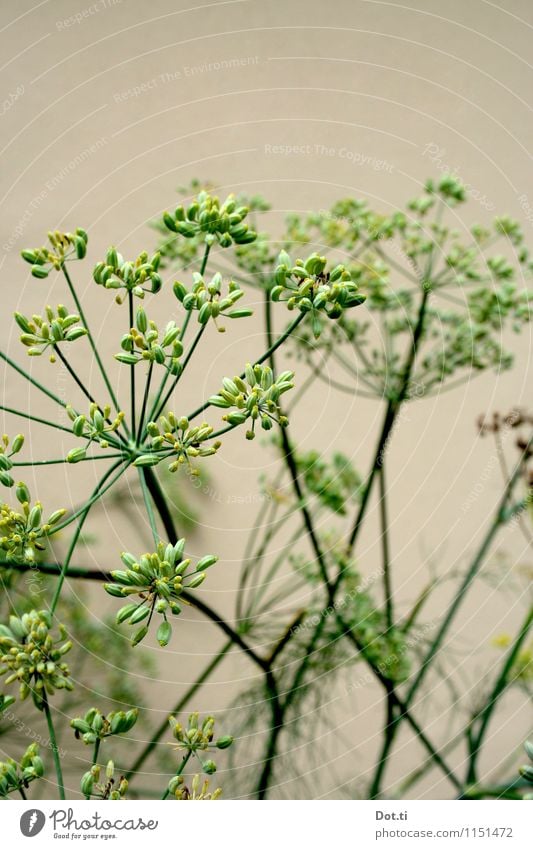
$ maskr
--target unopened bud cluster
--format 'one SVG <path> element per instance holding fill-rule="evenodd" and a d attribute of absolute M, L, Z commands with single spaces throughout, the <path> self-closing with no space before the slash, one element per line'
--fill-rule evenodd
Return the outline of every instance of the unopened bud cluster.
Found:
<path fill-rule="evenodd" d="M 27 486 L 22 481 L 15 486 L 15 494 L 18 501 L 21 506 L 21 510 L 15 510 L 5 503 L 0 504 L 0 547 L 6 554 L 8 560 L 31 563 L 35 561 L 38 552 L 45 549 L 44 541 L 54 527 L 66 513 L 66 509 L 60 509 L 53 512 L 46 522 L 42 522 L 43 515 L 41 502 L 37 502 L 31 507 L 31 496 Z M 11 487 L 14 483 L 8 483 Z"/>
<path fill-rule="evenodd" d="M 75 733 L 75 737 L 82 740 L 87 745 L 93 745 L 97 740 L 101 741 L 108 737 L 128 732 L 135 726 L 138 716 L 138 709 L 133 709 L 126 711 L 114 711 L 105 716 L 96 708 L 92 708 L 82 717 L 77 717 L 69 722 Z"/>
<path fill-rule="evenodd" d="M 111 595 L 119 598 L 139 596 L 141 600 L 126 605 L 119 610 L 116 618 L 118 624 L 126 622 L 132 625 L 146 623 L 132 636 L 132 644 L 136 645 L 146 637 L 154 613 L 164 617 L 157 631 L 157 640 L 161 646 L 167 646 L 172 634 L 172 628 L 167 616 L 170 614 L 178 616 L 181 612 L 180 602 L 183 591 L 196 589 L 202 584 L 206 576 L 206 570 L 219 559 L 213 555 L 205 555 L 192 567 L 190 558 L 184 558 L 185 539 L 180 539 L 175 545 L 160 543 L 155 552 L 141 555 L 138 559 L 132 554 L 125 552 L 120 556 L 127 569 L 110 572 L 115 583 L 104 585 L 105 590 Z"/>
<path fill-rule="evenodd" d="M 19 761 L 9 758 L 5 761 L 0 761 L 0 798 L 7 798 L 10 793 L 27 790 L 30 783 L 44 775 L 44 765 L 39 753 L 39 747 L 36 743 L 32 743 L 27 749 Z"/>
<path fill-rule="evenodd" d="M 207 444 L 213 432 L 213 427 L 204 422 L 197 426 L 190 426 L 189 420 L 185 417 L 177 417 L 170 411 L 166 416 L 161 417 L 158 424 L 150 421 L 147 426 L 147 431 L 151 439 L 151 447 L 154 452 L 168 448 L 168 452 L 162 455 L 153 453 L 143 454 L 135 460 L 134 465 L 139 466 L 156 465 L 164 458 L 175 457 L 168 467 L 171 472 L 176 472 L 180 467 L 187 465 L 189 472 L 192 476 L 198 476 L 199 471 L 192 466 L 192 461 L 200 457 L 213 456 L 221 446 L 221 442 L 217 440 Z"/>
<path fill-rule="evenodd" d="M 222 795 L 222 789 L 219 787 L 212 791 L 209 790 L 209 778 L 202 779 L 199 774 L 195 774 L 192 778 L 190 788 L 185 784 L 185 780 L 182 775 L 173 777 L 170 781 L 168 787 L 169 791 L 169 795 L 177 800 L 218 800 Z"/>
<path fill-rule="evenodd" d="M 55 356 L 54 351 L 57 345 L 64 342 L 73 342 L 82 337 L 87 335 L 87 330 L 79 324 L 81 316 L 74 314 L 70 314 L 65 306 L 58 305 L 56 312 L 49 306 L 45 307 L 45 316 L 33 315 L 30 319 L 17 312 L 15 314 L 15 319 L 22 332 L 20 340 L 28 349 L 28 356 L 40 356 L 49 348 L 51 348 L 50 361 L 55 362 Z"/>
<path fill-rule="evenodd" d="M 103 770 L 99 764 L 93 765 L 90 770 L 83 775 L 80 784 L 80 788 L 86 799 L 95 798 L 103 800 L 120 800 L 124 799 L 128 786 L 128 782 L 122 774 L 117 778 L 115 772 L 114 762 L 110 759 Z"/>
<path fill-rule="evenodd" d="M 160 261 L 160 254 L 156 253 L 149 257 L 147 252 L 143 252 L 133 261 L 127 261 L 112 246 L 108 251 L 105 260 L 97 264 L 93 271 L 93 277 L 96 283 L 108 289 L 124 290 L 124 295 L 118 294 L 115 301 L 119 304 L 123 302 L 125 294 L 130 293 L 139 298 L 143 299 L 146 292 L 156 294 L 162 288 L 162 280 L 158 272 Z"/>
<path fill-rule="evenodd" d="M 179 359 L 183 352 L 183 346 L 180 340 L 180 329 L 172 320 L 168 322 L 163 333 L 160 333 L 156 322 L 148 319 L 143 308 L 138 308 L 136 315 L 136 325 L 126 334 L 121 339 L 121 352 L 115 355 L 115 359 L 123 363 L 134 365 L 142 361 L 164 365 L 174 375 L 178 375 L 181 370 Z"/>
<path fill-rule="evenodd" d="M 361 294 L 350 273 L 343 265 L 339 264 L 327 271 L 327 259 L 313 253 L 305 262 L 298 259 L 294 265 L 286 252 L 282 251 L 279 256 L 279 263 L 274 274 L 275 284 L 270 294 L 273 301 L 286 301 L 288 309 L 298 308 L 302 312 L 311 313 L 313 332 L 317 339 L 320 335 L 322 327 L 318 313 L 323 312 L 331 319 L 338 319 L 345 310 L 358 306 L 365 301 L 365 296 Z"/>
<path fill-rule="evenodd" d="M 19 453 L 23 446 L 24 442 L 24 434 L 17 434 L 10 445 L 10 439 L 5 433 L 0 440 L 0 482 L 2 485 L 11 488 L 14 484 L 14 480 L 10 472 L 13 467 L 12 457 Z"/>
<path fill-rule="evenodd" d="M 88 416 L 76 412 L 71 405 L 67 405 L 66 410 L 68 416 L 72 423 L 72 430 L 75 436 L 86 439 L 89 443 L 95 441 L 103 448 L 108 448 L 110 443 L 106 435 L 116 432 L 124 419 L 124 413 L 120 411 L 114 419 L 110 420 L 111 409 L 108 404 L 101 409 L 97 403 L 90 404 Z M 86 448 L 74 448 L 68 453 L 66 458 L 69 463 L 78 463 L 86 458 Z"/>
<path fill-rule="evenodd" d="M 51 247 L 45 246 L 40 248 L 23 250 L 21 254 L 24 260 L 32 265 L 31 274 L 38 278 L 46 278 L 52 269 L 60 270 L 66 261 L 72 259 L 82 259 L 86 256 L 88 237 L 86 231 L 81 228 L 77 228 L 74 233 L 64 233 L 56 230 L 48 232 L 48 237 Z"/>
<path fill-rule="evenodd" d="M 222 297 L 222 275 L 217 272 L 212 278 L 210 282 L 206 282 L 199 273 L 193 273 L 193 286 L 189 292 L 181 282 L 175 282 L 173 289 L 176 296 L 186 311 L 198 311 L 197 319 L 200 324 L 205 325 L 212 318 L 219 332 L 224 332 L 225 328 L 217 323 L 217 319 L 221 316 L 232 319 L 252 316 L 253 311 L 249 309 L 233 309 L 236 302 L 244 295 L 244 291 L 233 281 L 228 282 L 228 293 Z"/>
<path fill-rule="evenodd" d="M 188 207 L 178 206 L 173 213 L 165 212 L 163 216 L 163 221 L 167 229 L 186 238 L 193 238 L 203 235 L 206 244 L 211 245 L 217 242 L 222 248 L 228 248 L 234 243 L 241 245 L 250 243 L 256 239 L 256 233 L 248 228 L 245 219 L 248 213 L 248 206 L 238 206 L 235 196 L 230 194 L 222 204 L 218 197 L 202 190 Z"/>
<path fill-rule="evenodd" d="M 209 405 L 225 409 L 235 408 L 237 410 L 223 416 L 223 420 L 234 426 L 240 425 L 251 419 L 251 428 L 245 433 L 248 439 L 254 439 L 256 422 L 260 420 L 262 429 L 269 431 L 275 422 L 284 427 L 288 425 L 288 419 L 282 413 L 279 401 L 281 395 L 293 387 L 293 372 L 284 371 L 275 379 L 270 366 L 246 364 L 244 377 L 223 378 L 223 386 L 219 393 L 209 398 Z"/>
<path fill-rule="evenodd" d="M 202 767 L 203 772 L 209 775 L 216 771 L 216 763 L 211 759 L 203 760 L 199 754 L 211 750 L 230 748 L 234 741 L 232 736 L 227 735 L 214 740 L 214 733 L 215 719 L 210 715 L 201 721 L 198 712 L 194 712 L 189 715 L 187 727 L 185 727 L 172 716 L 169 720 L 173 735 L 178 744 L 177 748 L 197 757 Z"/>
<path fill-rule="evenodd" d="M 59 640 L 52 635 L 52 621 L 50 612 L 33 610 L 19 617 L 11 615 L 8 625 L 0 625 L 0 675 L 6 675 L 6 684 L 17 682 L 21 685 L 19 691 L 20 698 L 24 699 L 31 693 L 37 707 L 42 708 L 44 695 L 53 695 L 56 690 L 73 690 L 69 668 L 62 658 L 72 647 L 72 643 L 66 639 L 66 632 L 63 626 L 59 625 Z"/>

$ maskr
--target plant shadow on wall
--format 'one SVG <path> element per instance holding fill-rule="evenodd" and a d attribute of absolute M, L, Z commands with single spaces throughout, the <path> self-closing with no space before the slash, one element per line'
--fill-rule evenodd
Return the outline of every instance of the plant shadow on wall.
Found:
<path fill-rule="evenodd" d="M 22 252 L 36 279 L 58 273 L 64 280 L 67 306 L 45 307 L 42 315 L 15 314 L 28 355 L 60 362 L 85 400 L 84 408 L 68 403 L 5 352 L 5 365 L 60 408 L 62 422 L 1 405 L 6 414 L 26 420 L 27 426 L 70 433 L 73 445 L 66 456 L 25 457 L 23 434 L 4 438 L 0 450 L 0 479 L 9 500 L 2 504 L 0 665 L 5 691 L 0 700 L 5 747 L 31 737 L 27 751 L 0 764 L 0 796 L 37 794 L 36 781 L 63 800 L 76 779 L 83 797 L 115 800 L 158 796 L 143 787 L 143 772 L 152 757 L 160 777 L 160 799 L 217 799 L 222 789 L 211 787 L 215 753 L 229 748 L 231 794 L 250 798 L 280 796 L 287 778 L 299 778 L 302 797 L 320 794 L 304 776 L 329 755 L 320 749 L 321 726 L 328 729 L 328 714 L 321 707 L 325 681 L 332 693 L 354 682 L 380 690 L 383 707 L 382 735 L 373 770 L 360 794 L 373 798 L 412 792 L 431 770 L 444 776 L 452 794 L 462 798 L 525 798 L 532 768 L 519 769 L 522 740 L 496 783 L 483 757 L 488 733 L 497 734 L 498 709 L 512 687 L 527 710 L 533 683 L 531 631 L 533 610 L 527 585 L 518 576 L 508 603 L 523 616 L 514 633 L 498 636 L 499 655 L 476 683 L 475 703 L 450 689 L 458 727 L 437 734 L 430 707 L 434 684 L 447 681 L 446 648 L 461 606 L 486 571 L 496 537 L 505 526 L 523 535 L 530 547 L 532 417 L 520 410 L 480 422 L 481 432 L 493 434 L 503 473 L 502 493 L 470 564 L 433 574 L 408 611 L 397 600 L 390 530 L 387 452 L 404 407 L 471 379 L 474 372 L 510 369 L 513 360 L 501 341 L 506 327 L 519 331 L 530 318 L 532 296 L 521 281 L 533 268 L 517 222 L 499 217 L 489 226 L 451 227 L 466 194 L 458 180 L 447 176 L 426 185 L 423 195 L 392 214 L 379 214 L 357 199 L 340 200 L 329 211 L 287 217 L 286 232 L 275 242 L 257 226 L 268 205 L 261 196 L 218 199 L 210 189 L 194 183 L 192 198 L 154 224 L 161 235 L 158 252 L 126 261 L 113 246 L 93 270 L 94 283 L 114 296 L 125 333 L 116 343 L 116 357 L 128 374 L 128 399 L 119 399 L 84 313 L 72 273 L 87 254 L 87 232 L 48 233 L 48 246 Z M 216 565 L 216 553 L 191 559 L 172 501 L 171 477 L 195 481 L 229 439 L 252 440 L 262 432 L 280 458 L 275 476 L 260 483 L 266 495 L 245 547 L 233 621 L 226 620 L 202 598 L 202 585 Z M 299 449 L 289 424 L 292 409 L 316 380 L 341 393 L 375 398 L 383 413 L 367 468 L 360 472 L 344 454 Z M 175 638 L 183 605 L 193 605 L 225 638 L 220 648 L 168 708 L 171 719 L 149 729 L 134 674 L 150 668 L 141 643 L 154 637 L 163 649 Z M 264 348 L 255 361 L 238 364 L 195 409 L 183 410 L 178 387 L 200 344 L 212 345 L 228 321 L 247 321 L 246 289 L 264 301 Z M 139 488 L 127 492 L 144 506 L 153 538 L 150 552 L 120 552 L 101 570 L 83 565 L 84 526 L 91 511 L 135 476 Z M 96 487 L 75 510 L 45 509 L 18 476 L 58 464 L 96 463 L 105 468 Z M 220 723 L 233 725 L 216 735 L 214 717 L 183 713 L 232 650 L 240 651 L 257 674 Z M 357 558 L 357 546 L 374 498 L 379 506 L 382 564 L 372 573 Z M 416 737 L 424 752 L 399 787 L 388 783 L 387 774 L 402 730 Z M 69 356 L 72 346 L 87 346 L 101 381 L 90 387 Z M 100 592 L 116 601 L 116 621 L 97 623 L 90 613 Z M 104 655 L 111 661 L 99 676 L 100 704 L 86 704 L 92 664 Z M 173 318 L 163 328 L 150 318 L 151 298 L 165 298 Z M 313 743 L 318 764 L 299 763 L 294 751 Z M 144 740 L 130 760 L 132 729 L 142 721 Z M 278 365 L 283 355 L 292 357 L 305 379 Z M 510 432 L 517 452 L 509 467 L 503 438 Z M 54 553 L 59 533 L 69 541 L 64 557 Z M 429 601 L 439 599 L 439 617 L 426 620 Z M 68 590 L 75 584 L 91 591 L 73 599 Z M 288 312 L 283 331 L 273 328 Z"/>

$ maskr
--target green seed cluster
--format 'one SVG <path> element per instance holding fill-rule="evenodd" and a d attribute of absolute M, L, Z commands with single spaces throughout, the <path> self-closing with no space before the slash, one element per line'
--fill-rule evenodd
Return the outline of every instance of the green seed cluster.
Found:
<path fill-rule="evenodd" d="M 10 487 L 14 486 L 14 480 L 10 473 L 13 467 L 12 457 L 19 453 L 23 446 L 24 442 L 24 434 L 18 434 L 13 440 L 10 447 L 10 439 L 5 433 L 0 440 L 0 482 L 3 486 Z"/>
<path fill-rule="evenodd" d="M 87 329 L 79 324 L 80 320 L 79 315 L 69 313 L 65 306 L 59 304 L 56 312 L 49 306 L 45 307 L 45 316 L 33 315 L 30 319 L 17 312 L 15 314 L 15 319 L 22 332 L 20 340 L 28 349 L 28 356 L 40 356 L 49 348 L 53 349 L 49 361 L 55 362 L 55 356 L 54 351 L 57 345 L 63 342 L 73 342 L 87 334 Z"/>
<path fill-rule="evenodd" d="M 123 800 L 128 788 L 128 782 L 122 774 L 117 779 L 114 762 L 110 759 L 106 765 L 104 770 L 97 764 L 93 765 L 82 777 L 80 784 L 81 791 L 87 799 L 94 798 L 105 800 Z"/>
<path fill-rule="evenodd" d="M 159 424 L 150 421 L 147 425 L 147 431 L 151 439 L 151 448 L 153 452 L 163 452 L 143 454 L 134 461 L 134 465 L 139 466 L 157 465 L 161 460 L 175 457 L 168 467 L 171 472 L 175 472 L 186 464 L 189 474 L 195 477 L 199 475 L 199 470 L 193 467 L 191 461 L 199 457 L 213 456 L 221 446 L 221 442 L 217 440 L 206 445 L 213 432 L 213 427 L 204 422 L 197 426 L 191 427 L 189 421 L 186 417 L 177 417 L 170 411 L 166 416 L 160 417 Z"/>
<path fill-rule="evenodd" d="M 169 231 L 191 239 L 203 234 L 206 245 L 213 245 L 216 241 L 222 248 L 228 248 L 234 243 L 241 245 L 247 244 L 256 240 L 256 233 L 249 228 L 245 220 L 249 210 L 247 206 L 238 206 L 235 196 L 231 193 L 222 204 L 218 197 L 202 190 L 188 207 L 177 206 L 173 214 L 166 211 L 163 215 L 163 222 Z"/>
<path fill-rule="evenodd" d="M 60 509 L 53 512 L 45 523 L 42 523 L 42 504 L 37 501 L 32 508 L 30 492 L 24 483 L 20 482 L 15 486 L 15 495 L 21 507 L 21 511 L 15 510 L 5 503 L 0 504 L 0 547 L 6 554 L 8 560 L 31 563 L 35 562 L 37 553 L 45 549 L 44 541 L 53 528 L 66 513 L 66 509 Z"/>
<path fill-rule="evenodd" d="M 168 787 L 170 796 L 178 800 L 218 800 L 222 795 L 222 789 L 219 787 L 212 791 L 209 790 L 209 779 L 202 780 L 200 774 L 196 774 L 192 777 L 190 789 L 185 783 L 184 776 L 174 776 L 169 783 Z"/>
<path fill-rule="evenodd" d="M 136 315 L 136 326 L 130 329 L 129 333 L 123 336 L 121 342 L 121 352 L 115 355 L 115 359 L 123 363 L 134 365 L 143 361 L 163 365 L 174 375 L 178 375 L 182 369 L 179 360 L 183 352 L 183 346 L 179 338 L 181 329 L 172 320 L 168 322 L 163 333 L 160 333 L 156 322 L 148 319 L 143 308 L 138 308 Z"/>
<path fill-rule="evenodd" d="M 360 293 L 357 284 L 352 278 L 350 273 L 341 263 L 328 270 L 326 258 L 313 253 L 306 261 L 299 260 L 293 265 L 290 256 L 283 250 L 279 256 L 279 262 L 274 275 L 275 284 L 271 291 L 272 301 L 285 301 L 289 310 L 296 308 L 305 313 L 311 313 L 313 332 L 316 338 L 320 336 L 322 329 L 320 313 L 325 313 L 329 319 L 338 319 L 345 310 L 358 306 L 365 301 L 365 296 Z"/>
<path fill-rule="evenodd" d="M 6 685 L 18 681 L 20 685 L 19 696 L 24 699 L 31 693 L 37 707 L 42 708 L 44 694 L 53 695 L 56 690 L 73 690 L 73 683 L 70 678 L 69 668 L 62 658 L 72 647 L 72 643 L 66 640 L 66 632 L 63 626 L 59 625 L 59 640 L 51 634 L 52 622 L 50 612 L 33 610 L 20 616 L 10 616 L 8 625 L 0 625 L 0 675 L 6 675 Z"/>
<path fill-rule="evenodd" d="M 60 270 L 66 261 L 73 259 L 82 259 L 86 256 L 88 237 L 86 231 L 81 228 L 77 228 L 74 233 L 64 233 L 56 230 L 48 232 L 48 237 L 51 247 L 45 246 L 39 248 L 22 250 L 21 255 L 24 260 L 32 265 L 31 274 L 38 278 L 46 278 L 52 269 Z"/>
<path fill-rule="evenodd" d="M 186 311 L 190 312 L 194 310 L 198 312 L 198 322 L 204 326 L 212 318 L 219 332 L 224 332 L 225 328 L 217 323 L 217 319 L 221 316 L 232 319 L 251 316 L 254 312 L 249 309 L 233 309 L 236 302 L 244 295 L 244 291 L 233 281 L 229 281 L 227 294 L 222 298 L 222 275 L 217 272 L 212 278 L 210 282 L 206 282 L 199 273 L 193 273 L 193 285 L 190 291 L 180 282 L 175 283 L 173 289 L 176 296 Z"/>
<path fill-rule="evenodd" d="M 125 417 L 124 411 L 120 411 L 114 419 L 110 421 L 111 407 L 106 404 L 102 409 L 94 401 L 90 406 L 88 416 L 76 412 L 71 405 L 67 405 L 66 412 L 72 424 L 72 429 L 75 436 L 86 439 L 88 443 L 97 442 L 103 448 L 109 448 L 109 442 L 106 435 L 117 431 Z M 70 463 L 78 463 L 86 458 L 86 448 L 73 448 L 68 454 L 66 459 Z"/>
<path fill-rule="evenodd" d="M 216 771 L 216 764 L 211 758 L 204 762 L 199 753 L 211 750 L 230 748 L 234 741 L 232 736 L 223 736 L 214 741 L 214 732 L 215 720 L 213 716 L 208 716 L 201 722 L 198 712 L 194 712 L 189 715 L 187 727 L 185 728 L 172 716 L 169 720 L 173 736 L 178 744 L 177 749 L 197 757 L 202 767 L 203 772 L 209 775 Z"/>
<path fill-rule="evenodd" d="M 260 419 L 263 430 L 270 430 L 275 422 L 284 427 L 288 425 L 288 419 L 282 413 L 279 401 L 282 394 L 293 388 L 293 372 L 285 371 L 275 378 L 270 366 L 246 364 L 244 377 L 223 378 L 223 386 L 219 393 L 209 398 L 209 405 L 225 409 L 236 408 L 237 412 L 227 413 L 222 419 L 234 427 L 251 419 L 251 428 L 246 433 L 247 440 L 255 437 L 255 423 Z"/>
<path fill-rule="evenodd" d="M 31 743 L 19 761 L 9 758 L 5 761 L 0 761 L 0 798 L 7 798 L 10 793 L 17 792 L 28 789 L 29 784 L 44 775 L 44 765 L 39 753 L 39 746 L 35 743 Z"/>
<path fill-rule="evenodd" d="M 162 280 L 158 272 L 160 261 L 160 254 L 156 253 L 150 257 L 147 252 L 143 252 L 133 261 L 125 261 L 121 254 L 112 246 L 107 253 L 105 261 L 99 262 L 93 270 L 93 277 L 96 283 L 108 289 L 124 290 L 124 295 L 117 294 L 116 300 L 118 304 L 122 303 L 128 292 L 141 299 L 148 293 L 156 294 L 162 288 Z"/>
<path fill-rule="evenodd" d="M 167 614 L 179 615 L 181 611 L 180 603 L 183 590 L 194 590 L 202 584 L 206 576 L 206 570 L 219 559 L 213 555 L 203 556 L 193 568 L 190 558 L 183 559 L 186 539 L 181 539 L 175 545 L 159 543 L 156 552 L 143 554 L 138 559 L 132 554 L 125 552 L 120 556 L 127 570 L 118 570 L 111 573 L 114 583 L 104 585 L 105 590 L 112 596 L 120 598 L 139 595 L 141 601 L 123 606 L 117 613 L 117 624 L 126 622 L 132 625 L 145 622 L 141 629 L 135 632 L 132 638 L 132 644 L 136 645 L 147 636 L 154 613 L 161 615 L 163 619 L 157 631 L 157 640 L 161 646 L 166 646 L 171 638 L 172 630 Z"/>
<path fill-rule="evenodd" d="M 128 732 L 135 726 L 138 716 L 138 709 L 133 709 L 126 711 L 114 711 L 105 716 L 96 708 L 92 708 L 82 717 L 77 717 L 71 720 L 70 725 L 74 730 L 76 739 L 80 739 L 87 745 L 93 745 L 97 740 L 101 741 L 108 737 Z"/>

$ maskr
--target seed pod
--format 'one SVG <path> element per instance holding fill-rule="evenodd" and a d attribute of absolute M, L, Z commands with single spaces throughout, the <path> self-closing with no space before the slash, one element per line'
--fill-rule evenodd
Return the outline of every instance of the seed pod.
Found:
<path fill-rule="evenodd" d="M 22 504 L 31 502 L 31 498 L 30 493 L 27 487 L 23 482 L 19 482 L 16 487 L 15 493 L 18 501 Z"/>
<path fill-rule="evenodd" d="M 167 646 L 170 640 L 172 633 L 172 628 L 170 623 L 165 619 L 159 626 L 157 633 L 157 639 L 160 646 Z"/>
<path fill-rule="evenodd" d="M 206 570 L 208 568 L 218 561 L 218 557 L 214 555 L 206 555 L 199 560 L 196 569 L 198 572 Z"/>
<path fill-rule="evenodd" d="M 31 269 L 31 273 L 35 278 L 43 279 L 47 277 L 49 273 L 47 269 L 40 265 L 33 265 Z"/>
<path fill-rule="evenodd" d="M 86 449 L 79 447 L 80 448 L 75 448 L 70 451 L 67 455 L 66 459 L 68 463 L 74 464 L 84 460 L 86 456 Z"/>
<path fill-rule="evenodd" d="M 217 739 L 216 743 L 216 747 L 220 749 L 225 749 L 229 747 L 233 744 L 234 740 L 232 736 L 227 735 Z"/>
<path fill-rule="evenodd" d="M 148 633 L 148 627 L 145 626 L 135 633 L 135 634 L 132 638 L 132 646 L 135 646 L 141 642 L 145 637 Z"/>

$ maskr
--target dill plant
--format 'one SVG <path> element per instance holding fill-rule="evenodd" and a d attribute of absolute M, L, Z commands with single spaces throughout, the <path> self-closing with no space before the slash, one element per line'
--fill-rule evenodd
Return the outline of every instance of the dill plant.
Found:
<path fill-rule="evenodd" d="M 364 795 L 381 797 L 400 728 L 407 728 L 419 739 L 427 758 L 396 793 L 407 792 L 431 768 L 443 774 L 456 796 L 523 798 L 531 770 L 527 766 L 496 788 L 484 782 L 478 766 L 490 721 L 510 686 L 520 685 L 525 698 L 531 698 L 531 605 L 516 633 L 499 640 L 505 656 L 489 677 L 489 685 L 452 740 L 436 740 L 417 711 L 416 696 L 438 671 L 441 654 L 460 608 L 485 563 L 499 530 L 517 520 L 524 525 L 530 505 L 531 420 L 524 415 L 511 426 L 522 428 L 515 465 L 505 475 L 502 495 L 489 527 L 469 566 L 453 577 L 456 587 L 429 636 L 424 627 L 426 604 L 443 582 L 433 575 L 409 611 L 399 611 L 395 594 L 387 482 L 387 452 L 403 407 L 472 378 L 473 372 L 510 369 L 513 355 L 502 345 L 502 327 L 518 331 L 530 320 L 531 294 L 520 281 L 533 267 L 519 223 L 505 216 L 471 228 L 467 236 L 447 223 L 449 211 L 468 200 L 460 181 L 448 176 L 427 183 L 423 194 L 399 211 L 382 215 L 357 198 L 341 199 L 329 211 L 288 215 L 285 232 L 275 241 L 256 225 L 269 204 L 260 196 L 220 198 L 196 182 L 191 197 L 156 222 L 160 245 L 129 260 L 113 247 L 93 266 L 93 283 L 115 299 L 122 326 L 114 356 L 129 375 L 129 398 L 118 398 L 73 282 L 88 253 L 88 232 L 49 232 L 46 246 L 21 252 L 37 281 L 55 273 L 64 278 L 66 305 L 45 306 L 41 315 L 14 314 L 27 355 L 61 362 L 86 401 L 83 409 L 65 401 L 6 353 L 0 354 L 8 367 L 63 410 L 65 424 L 1 405 L 6 413 L 26 420 L 27 425 L 71 432 L 73 446 L 64 457 L 24 458 L 24 435 L 5 436 L 0 447 L 0 482 L 7 492 L 0 519 L 5 621 L 0 626 L 0 667 L 6 692 L 0 698 L 2 713 L 17 711 L 28 698 L 46 720 L 51 758 L 33 742 L 21 757 L 0 763 L 0 796 L 25 795 L 43 775 L 54 775 L 59 798 L 67 797 L 54 703 L 60 690 L 76 694 L 68 657 L 76 654 L 71 637 L 83 633 L 103 652 L 101 639 L 69 604 L 63 591 L 66 579 L 90 583 L 117 600 L 115 632 L 130 635 L 130 664 L 142 663 L 142 644 L 152 628 L 162 649 L 173 642 L 183 605 L 192 604 L 222 632 L 226 641 L 168 713 L 129 766 L 119 769 L 108 755 L 109 739 L 117 737 L 121 763 L 128 757 L 124 742 L 143 712 L 69 702 L 71 735 L 90 751 L 78 790 L 86 798 L 113 800 L 143 796 L 136 787 L 142 768 L 162 740 L 172 737 L 178 758 L 168 750 L 160 793 L 162 799 L 203 800 L 219 798 L 221 791 L 199 776 L 216 772 L 215 754 L 225 749 L 237 767 L 250 731 L 262 733 L 254 768 L 236 772 L 239 794 L 266 798 L 291 770 L 301 779 L 289 749 L 295 740 L 309 744 L 315 730 L 297 718 L 311 705 L 319 713 L 321 681 L 358 665 L 383 695 L 383 739 Z M 228 621 L 202 599 L 202 585 L 217 562 L 216 552 L 193 561 L 177 528 L 163 480 L 178 475 L 199 479 L 235 429 L 251 440 L 262 431 L 280 455 L 278 475 L 261 483 L 268 494 L 246 545 L 233 621 Z M 300 451 L 290 428 L 290 410 L 311 381 L 325 381 L 337 392 L 373 398 L 382 408 L 382 421 L 364 473 L 340 452 Z M 236 363 L 237 375 L 224 376 L 195 411 L 183 409 L 178 386 L 210 326 L 223 333 L 226 323 L 250 318 L 245 296 L 252 288 L 264 301 L 264 348 L 251 363 Z M 102 569 L 88 569 L 76 562 L 86 520 L 106 493 L 116 493 L 126 477 L 135 476 L 154 540 L 150 552 L 120 552 Z M 228 734 L 215 736 L 215 718 L 191 712 L 185 726 L 178 717 L 234 646 L 243 652 L 258 673 L 251 688 L 236 699 L 244 719 Z M 18 477 L 18 466 L 105 462 L 99 484 L 76 510 L 44 509 Z M 382 565 L 373 581 L 355 552 L 375 494 L 379 505 Z M 68 358 L 72 345 L 87 345 L 106 390 L 98 395 Z M 44 579 L 39 609 L 33 607 L 16 581 L 30 571 Z M 69 534 L 68 550 L 61 563 L 49 562 L 48 543 L 59 531 Z M 152 298 L 167 298 L 169 321 L 162 327 L 149 315 Z M 467 770 L 451 766 L 450 751 L 466 746 Z M 277 368 L 281 352 L 293 359 L 293 369 Z M 274 334 L 274 312 L 286 322 L 282 333 Z M 277 535 L 289 526 L 288 540 L 278 544 Z M 290 497 L 280 497 L 280 488 L 288 482 Z M 186 776 L 192 762 L 201 772 Z"/>

